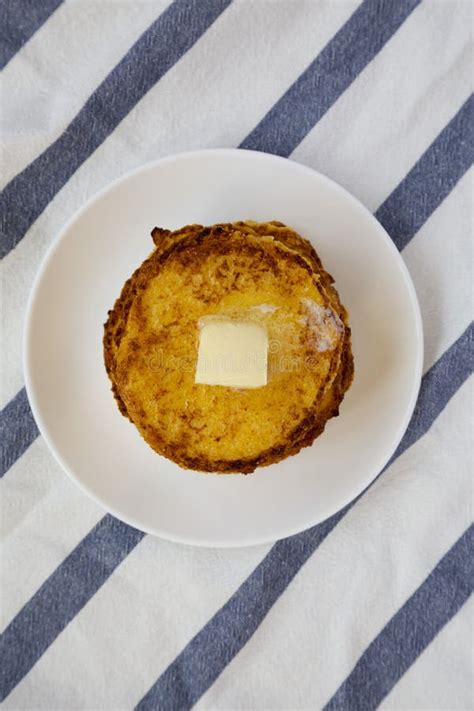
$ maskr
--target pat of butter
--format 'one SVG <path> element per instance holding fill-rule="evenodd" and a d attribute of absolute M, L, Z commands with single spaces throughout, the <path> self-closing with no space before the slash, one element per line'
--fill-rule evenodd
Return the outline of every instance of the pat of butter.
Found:
<path fill-rule="evenodd" d="M 195 378 L 195 382 L 199 384 L 218 385 L 239 388 L 253 388 L 267 385 L 267 365 L 268 339 L 266 329 L 257 323 L 210 319 L 201 323 L 198 358 Z"/>

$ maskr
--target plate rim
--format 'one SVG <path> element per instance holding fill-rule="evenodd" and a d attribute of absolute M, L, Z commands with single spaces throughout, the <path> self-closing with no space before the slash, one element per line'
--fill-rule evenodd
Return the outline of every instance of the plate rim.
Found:
<path fill-rule="evenodd" d="M 240 548 L 273 543 L 277 541 L 303 532 L 331 518 L 364 493 L 380 475 L 396 451 L 406 431 L 416 406 L 421 385 L 424 359 L 424 337 L 421 311 L 415 287 L 407 266 L 395 244 L 383 226 L 363 203 L 345 188 L 321 172 L 292 159 L 260 151 L 236 148 L 207 148 L 181 152 L 147 162 L 118 177 L 96 192 L 72 214 L 52 240 L 41 261 L 30 290 L 25 313 L 23 331 L 22 360 L 25 387 L 30 407 L 39 431 L 52 455 L 72 482 L 77 486 L 103 510 L 125 523 L 142 532 L 176 543 L 193 546 L 212 548 Z M 417 350 L 412 389 L 405 415 L 392 439 L 392 444 L 377 466 L 373 466 L 364 480 L 364 485 L 352 487 L 335 510 L 307 525 L 287 527 L 281 534 L 253 536 L 239 541 L 222 537 L 217 540 L 196 535 L 190 536 L 171 533 L 156 526 L 152 527 L 144 525 L 133 517 L 123 513 L 92 491 L 63 459 L 56 448 L 41 414 L 41 408 L 36 399 L 32 371 L 32 333 L 33 313 L 37 295 L 49 265 L 67 233 L 88 209 L 118 186 L 136 175 L 168 163 L 209 156 L 210 154 L 230 157 L 244 154 L 282 164 L 291 163 L 295 169 L 319 179 L 328 184 L 369 217 L 381 239 L 387 244 L 397 264 L 409 297 L 413 312 Z"/>

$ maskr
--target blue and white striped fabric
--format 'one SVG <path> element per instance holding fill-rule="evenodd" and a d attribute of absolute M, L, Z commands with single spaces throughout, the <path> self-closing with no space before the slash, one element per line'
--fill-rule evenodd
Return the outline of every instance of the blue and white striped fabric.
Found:
<path fill-rule="evenodd" d="M 1 635 L 0 689 L 5 709 L 80 710 L 276 710 L 323 709 L 351 711 L 472 708 L 473 529 L 469 439 L 472 420 L 471 230 L 474 111 L 471 82 L 472 0 L 95 0 L 4 0 L 1 6 L 2 263 L 3 321 L 1 536 Z M 425 369 L 419 402 L 407 433 L 389 466 L 361 499 L 318 527 L 272 545 L 226 551 L 187 548 L 144 535 L 104 513 L 65 477 L 39 437 L 23 388 L 21 357 L 23 315 L 32 280 L 46 250 L 63 224 L 83 202 L 112 180 L 147 161 L 186 149 L 236 145 L 288 156 L 326 174 L 353 192 L 382 222 L 401 251 L 414 280 L 422 309 L 426 343 Z"/>

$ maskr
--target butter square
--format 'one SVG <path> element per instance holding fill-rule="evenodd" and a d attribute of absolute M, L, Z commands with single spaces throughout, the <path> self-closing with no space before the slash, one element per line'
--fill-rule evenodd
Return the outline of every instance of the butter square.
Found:
<path fill-rule="evenodd" d="M 198 357 L 195 378 L 196 384 L 218 385 L 239 388 L 253 388 L 267 385 L 267 368 L 268 338 L 266 330 L 262 325 L 252 322 L 223 320 L 211 318 L 201 324 Z"/>

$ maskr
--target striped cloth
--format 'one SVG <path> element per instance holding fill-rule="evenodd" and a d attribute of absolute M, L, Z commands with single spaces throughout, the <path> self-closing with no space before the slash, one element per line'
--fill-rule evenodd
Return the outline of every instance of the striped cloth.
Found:
<path fill-rule="evenodd" d="M 474 102 L 471 93 L 471 0 L 107 0 L 4 0 L 1 5 L 2 123 L 2 264 L 3 319 L 1 557 L 2 620 L 0 686 L 5 709 L 92 710 L 279 709 L 371 710 L 472 709 L 472 629 L 473 541 L 469 442 L 471 419 L 469 377 L 472 371 L 471 233 Z M 106 514 L 66 478 L 45 447 L 30 413 L 22 379 L 21 346 L 24 310 L 33 277 L 51 241 L 71 214 L 101 187 L 144 162 L 183 150 L 219 146 L 247 147 L 288 156 L 322 172 L 344 185 L 375 213 L 399 247 L 413 277 L 425 322 L 426 356 L 420 399 L 406 435 L 387 469 L 356 503 L 311 530 L 271 545 L 232 550 L 193 549 L 146 536 Z"/>

